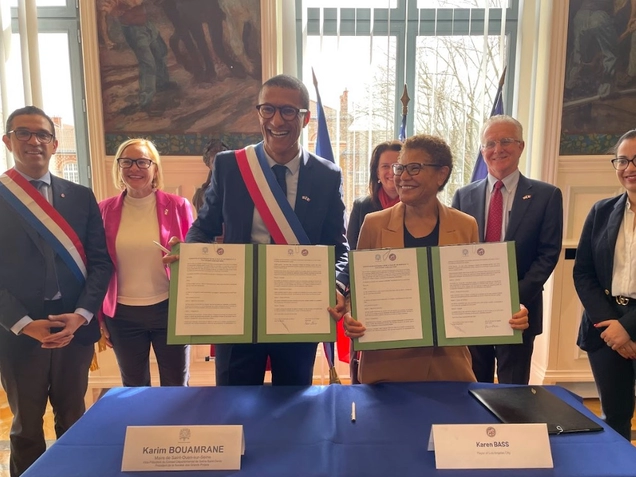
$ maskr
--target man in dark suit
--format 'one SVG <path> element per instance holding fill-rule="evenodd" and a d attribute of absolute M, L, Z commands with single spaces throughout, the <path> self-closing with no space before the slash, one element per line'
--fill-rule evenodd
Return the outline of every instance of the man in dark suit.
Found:
<path fill-rule="evenodd" d="M 280 188 L 305 232 L 310 244 L 335 245 L 336 277 L 340 288 L 344 290 L 348 284 L 348 273 L 346 269 L 348 247 L 345 235 L 345 207 L 342 196 L 342 173 L 335 164 L 311 154 L 302 148 L 299 141 L 302 130 L 310 120 L 308 91 L 301 81 L 291 76 L 280 75 L 267 80 L 260 90 L 257 106 L 263 141 L 254 148 L 257 154 L 264 154 L 267 171 L 281 169 L 283 175 L 275 186 Z M 209 242 L 224 232 L 224 243 L 271 243 L 270 233 L 252 199 L 239 169 L 236 150 L 218 153 L 215 160 L 212 182 L 206 193 L 204 204 L 186 238 L 186 242 Z M 271 344 L 216 345 L 216 373 L 217 385 L 254 385 L 263 383 L 267 358 L 271 360 L 273 385 L 311 385 L 316 351 L 316 343 L 277 343 Z M 344 298 L 339 291 L 337 309 L 341 316 L 344 309 Z"/>
<path fill-rule="evenodd" d="M 502 383 L 527 384 L 529 380 L 533 348 L 535 336 L 542 332 L 543 318 L 543 286 L 556 266 L 562 243 L 563 216 L 561 191 L 553 185 L 523 177 L 518 168 L 519 160 L 524 148 L 522 125 L 512 117 L 500 115 L 491 117 L 483 126 L 481 136 L 483 156 L 488 169 L 488 177 L 463 187 L 455 193 L 452 206 L 473 216 L 478 222 L 480 241 L 515 241 L 520 301 L 528 310 L 529 328 L 523 332 L 523 344 L 490 346 L 486 345 L 470 347 L 474 371 L 478 381 L 493 383 L 496 360 L 498 381 Z M 494 203 L 498 194 L 498 207 Z M 492 213 L 499 207 L 498 215 Z"/>
<path fill-rule="evenodd" d="M 48 399 L 53 407 L 56 436 L 60 437 L 85 411 L 84 401 L 94 346 L 100 335 L 97 320 L 94 315 L 100 308 L 112 271 L 112 264 L 106 249 L 104 229 L 95 197 L 89 189 L 50 175 L 49 162 L 58 145 L 53 122 L 41 109 L 30 106 L 15 111 L 9 116 L 3 141 L 15 159 L 15 167 L 0 177 L 0 327 L 0 376 L 14 417 L 10 434 L 11 445 L 10 470 L 12 477 L 20 476 L 46 449 L 42 421 Z"/>

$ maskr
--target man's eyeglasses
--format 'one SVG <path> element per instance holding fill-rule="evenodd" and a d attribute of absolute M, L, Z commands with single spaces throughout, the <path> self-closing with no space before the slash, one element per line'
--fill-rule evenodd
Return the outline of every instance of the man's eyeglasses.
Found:
<path fill-rule="evenodd" d="M 26 129 L 16 129 L 16 130 L 7 131 L 7 135 L 13 133 L 17 139 L 23 142 L 28 142 L 31 138 L 34 134 L 40 143 L 47 144 L 51 143 L 55 136 L 45 131 L 32 132 Z"/>
<path fill-rule="evenodd" d="M 150 159 L 144 158 L 137 159 L 125 158 L 118 158 L 117 161 L 120 168 L 125 169 L 131 168 L 135 163 L 139 169 L 149 169 L 154 162 Z"/>
<path fill-rule="evenodd" d="M 421 171 L 423 167 L 444 167 L 438 164 L 420 163 L 411 163 L 405 164 L 393 163 L 392 166 L 393 174 L 396 176 L 401 176 L 404 171 L 406 170 L 410 176 L 415 176 Z"/>
<path fill-rule="evenodd" d="M 309 111 L 306 109 L 299 109 L 295 107 L 291 106 L 287 106 L 277 107 L 267 103 L 255 106 L 263 120 L 264 119 L 271 119 L 275 115 L 277 110 L 279 111 L 281 116 L 284 120 L 291 121 L 297 118 L 300 114 L 304 114 Z"/>
<path fill-rule="evenodd" d="M 636 156 L 635 156 L 631 159 L 626 158 L 628 157 L 623 156 L 619 156 L 614 159 L 610 160 L 614 168 L 619 171 L 622 171 L 627 169 L 630 163 L 632 163 L 635 167 L 636 165 Z"/>
<path fill-rule="evenodd" d="M 503 139 L 489 141 L 481 145 L 482 150 L 493 150 L 498 143 L 502 148 L 506 148 L 512 145 L 517 143 L 521 143 L 523 141 L 512 138 L 501 138 Z"/>

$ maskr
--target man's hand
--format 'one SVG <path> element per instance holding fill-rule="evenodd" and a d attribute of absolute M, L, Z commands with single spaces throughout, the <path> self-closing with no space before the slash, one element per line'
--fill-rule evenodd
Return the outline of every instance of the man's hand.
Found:
<path fill-rule="evenodd" d="M 343 317 L 344 323 L 345 335 L 351 338 L 357 338 L 361 337 L 365 334 L 366 328 L 362 323 L 352 318 L 351 314 L 347 312 Z"/>
<path fill-rule="evenodd" d="M 523 304 L 520 309 L 517 313 L 513 314 L 511 319 L 508 321 L 512 329 L 519 330 L 524 330 L 529 327 L 528 318 L 528 311 Z"/>
<path fill-rule="evenodd" d="M 62 330 L 52 334 L 42 340 L 42 348 L 59 348 L 68 345 L 73 338 L 76 330 L 87 323 L 86 319 L 83 316 L 76 313 L 64 313 L 66 314 L 54 315 L 49 315 L 49 321 L 62 324 Z"/>
<path fill-rule="evenodd" d="M 636 342 L 630 341 L 624 345 L 616 350 L 623 358 L 632 360 L 636 359 Z"/>
<path fill-rule="evenodd" d="M 176 261 L 179 259 L 179 255 L 165 255 L 162 259 L 163 264 L 167 266 Z M 181 242 L 179 238 L 174 236 L 172 237 L 171 237 L 168 243 L 169 248 L 171 248 L 175 245 Z"/>
<path fill-rule="evenodd" d="M 610 319 L 595 324 L 594 326 L 597 328 L 607 327 L 601 334 L 601 337 L 606 343 L 610 347 L 615 351 L 628 343 L 631 339 L 629 335 L 620 322 L 615 319 Z"/>
<path fill-rule="evenodd" d="M 51 328 L 60 328 L 64 326 L 63 321 L 45 320 L 34 320 L 22 329 L 22 334 L 24 334 L 43 343 L 44 340 L 55 334 L 51 332 Z M 61 346 L 65 346 L 67 343 Z"/>
<path fill-rule="evenodd" d="M 342 318 L 346 308 L 346 301 L 344 296 L 340 292 L 336 290 L 336 305 L 333 307 L 327 307 L 328 311 L 333 319 L 337 322 Z"/>

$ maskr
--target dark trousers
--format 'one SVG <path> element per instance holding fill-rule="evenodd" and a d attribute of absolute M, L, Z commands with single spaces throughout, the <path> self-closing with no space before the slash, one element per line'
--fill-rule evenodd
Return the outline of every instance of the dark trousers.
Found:
<path fill-rule="evenodd" d="M 151 386 L 150 365 L 149 356 L 151 344 L 157 359 L 161 386 L 187 386 L 189 378 L 189 356 L 190 348 L 186 345 L 167 345 L 168 300 L 149 306 L 130 306 L 118 304 L 115 318 L 105 318 L 106 324 L 121 373 L 123 385 L 128 387 Z"/>
<path fill-rule="evenodd" d="M 628 440 L 631 440 L 631 420 L 634 412 L 635 402 L 636 361 L 623 358 L 618 353 L 607 346 L 603 346 L 599 349 L 588 353 L 589 360 L 599 395 L 605 422 Z"/>
<path fill-rule="evenodd" d="M 28 337 L 16 337 L 15 345 L 3 346 L 0 350 L 0 372 L 2 384 L 6 391 L 10 408 L 14 416 L 10 433 L 10 476 L 15 477 L 20 476 L 46 449 L 43 427 L 43 418 L 48 400 L 50 401 L 54 416 L 54 425 L 57 438 L 61 437 L 85 412 L 84 397 L 87 389 L 89 368 L 94 352 L 94 344 L 84 345 L 74 340 L 65 347 L 57 349 L 43 349 L 37 342 Z M 45 303 L 45 314 L 59 314 L 63 312 L 61 300 Z"/>
<path fill-rule="evenodd" d="M 272 385 L 312 385 L 313 371 L 317 346 L 317 343 L 284 343 L 268 344 L 261 343 L 257 344 L 215 345 L 216 385 L 262 385 L 264 380 L 267 357 L 271 357 Z"/>
<path fill-rule="evenodd" d="M 470 346 L 469 348 L 472 358 L 472 367 L 478 382 L 486 382 L 490 383 L 494 382 L 495 362 L 497 367 L 497 375 L 499 383 L 511 384 L 528 384 L 530 376 L 531 362 L 535 336 L 523 333 L 523 343 L 512 345 L 490 345 Z"/>

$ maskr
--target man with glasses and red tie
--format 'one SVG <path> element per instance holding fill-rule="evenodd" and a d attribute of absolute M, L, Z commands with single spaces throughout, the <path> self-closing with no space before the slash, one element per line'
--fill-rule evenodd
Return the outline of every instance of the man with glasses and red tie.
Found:
<path fill-rule="evenodd" d="M 20 476 L 46 449 L 42 421 L 48 400 L 53 408 L 56 436 L 60 437 L 85 412 L 84 397 L 87 388 L 89 367 L 94 353 L 94 344 L 100 337 L 98 322 L 94 315 L 100 308 L 112 271 L 112 264 L 107 252 L 104 230 L 96 199 L 90 189 L 54 176 L 49 172 L 49 163 L 58 146 L 53 120 L 38 108 L 29 106 L 15 111 L 9 116 L 3 141 L 15 160 L 15 167 L 0 175 L 0 332 L 0 377 L 14 417 L 11 430 L 10 476 Z"/>
<path fill-rule="evenodd" d="M 348 282 L 347 258 L 348 248 L 345 232 L 345 207 L 342 195 L 342 174 L 338 166 L 307 151 L 299 144 L 300 135 L 310 119 L 308 91 L 302 82 L 288 75 L 278 75 L 266 81 L 260 89 L 256 108 L 263 138 L 262 142 L 239 151 L 223 151 L 216 156 L 211 184 L 206 191 L 204 203 L 197 218 L 186 237 L 186 242 L 211 242 L 224 232 L 224 243 L 289 243 L 335 245 L 336 277 L 339 289 L 336 308 L 341 316 L 344 311 L 344 296 Z M 254 385 L 263 384 L 267 358 L 271 359 L 272 385 L 311 385 L 317 343 L 260 343 L 256 344 L 225 344 L 216 346 L 216 385 Z M 290 233 L 284 236 L 279 232 L 283 228 Z"/>
<path fill-rule="evenodd" d="M 524 149 L 522 124 L 510 116 L 498 115 L 490 118 L 484 124 L 481 134 L 481 149 L 488 171 L 487 178 L 467 185 L 456 191 L 452 203 L 453 207 L 473 216 L 478 224 L 480 240 L 486 242 L 515 241 L 520 303 L 528 309 L 529 328 L 523 332 L 523 343 L 514 345 L 483 345 L 470 347 L 475 375 L 479 382 L 494 382 L 495 364 L 499 383 L 527 384 L 529 380 L 534 341 L 535 337 L 542 333 L 543 319 L 543 287 L 557 264 L 562 243 L 563 216 L 561 191 L 553 185 L 527 178 L 521 174 L 518 167 L 520 157 Z"/>

